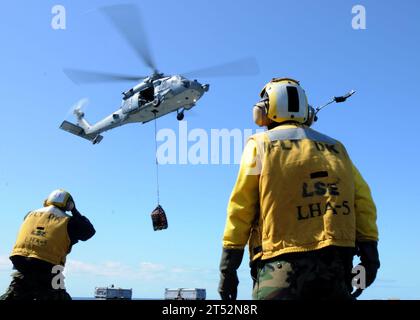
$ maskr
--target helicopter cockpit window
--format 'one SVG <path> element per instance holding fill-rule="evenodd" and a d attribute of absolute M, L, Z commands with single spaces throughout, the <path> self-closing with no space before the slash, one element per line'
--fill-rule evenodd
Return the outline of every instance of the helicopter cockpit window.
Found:
<path fill-rule="evenodd" d="M 182 80 L 181 81 L 182 85 L 186 88 L 189 88 L 190 86 L 190 82 L 188 80 L 184 79 Z"/>

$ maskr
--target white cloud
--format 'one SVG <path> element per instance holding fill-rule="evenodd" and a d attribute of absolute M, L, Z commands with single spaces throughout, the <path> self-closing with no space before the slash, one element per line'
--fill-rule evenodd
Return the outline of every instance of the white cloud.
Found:
<path fill-rule="evenodd" d="M 202 276 L 210 272 L 206 269 L 181 267 L 177 266 L 167 266 L 150 262 L 141 262 L 135 266 L 128 265 L 118 261 L 108 261 L 100 263 L 89 263 L 77 260 L 68 259 L 64 272 L 66 276 L 80 275 L 87 276 L 115 278 L 134 280 L 152 281 L 157 280 L 165 280 L 177 278 Z M 0 256 L 0 270 L 12 270 L 12 265 L 8 256 Z"/>
<path fill-rule="evenodd" d="M 165 267 L 163 265 L 150 263 L 151 262 L 143 262 L 141 263 L 140 264 L 140 271 L 143 272 L 154 272 L 158 271 L 158 272 L 166 270 L 165 269 Z"/>
<path fill-rule="evenodd" d="M 176 268 L 172 268 L 170 271 L 174 273 L 181 273 L 188 272 L 186 269 L 182 268 L 174 267 Z"/>
<path fill-rule="evenodd" d="M 124 265 L 119 262 L 110 261 L 99 264 L 93 264 L 75 260 L 69 260 L 66 265 L 65 271 L 66 275 L 71 274 L 80 274 L 97 276 L 114 277 L 123 277 L 128 275 L 132 273 L 129 267 Z"/>
<path fill-rule="evenodd" d="M 210 270 L 206 269 L 172 266 L 165 266 L 161 264 L 157 264 L 150 262 L 142 262 L 134 266 L 127 265 L 116 261 L 110 261 L 97 264 L 88 263 L 76 260 L 69 260 L 66 265 L 65 272 L 65 276 L 80 275 L 95 276 L 112 278 L 113 280 L 118 279 L 152 281 L 167 281 L 177 279 L 181 280 L 189 278 L 201 278 L 210 274 Z"/>

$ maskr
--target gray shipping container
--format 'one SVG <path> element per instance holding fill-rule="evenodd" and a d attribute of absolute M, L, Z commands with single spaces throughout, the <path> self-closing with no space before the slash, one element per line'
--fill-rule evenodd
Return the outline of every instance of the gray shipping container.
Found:
<path fill-rule="evenodd" d="M 205 300 L 206 298 L 206 289 L 198 288 L 184 288 L 172 289 L 166 288 L 165 291 L 165 295 L 164 299 L 167 300 Z"/>
<path fill-rule="evenodd" d="M 128 289 L 116 288 L 113 285 L 109 287 L 96 287 L 95 290 L 95 298 L 99 300 L 131 300 L 132 298 L 132 289 Z"/>

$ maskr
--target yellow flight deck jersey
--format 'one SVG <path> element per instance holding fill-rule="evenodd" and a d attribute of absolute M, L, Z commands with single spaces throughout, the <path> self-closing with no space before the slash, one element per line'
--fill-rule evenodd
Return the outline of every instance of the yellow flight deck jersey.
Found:
<path fill-rule="evenodd" d="M 227 211 L 227 218 L 223 241 L 224 248 L 242 249 L 249 243 L 251 261 L 259 258 L 268 259 L 285 253 L 311 251 L 332 245 L 347 247 L 355 247 L 355 241 L 379 240 L 376 222 L 376 208 L 371 196 L 370 189 L 350 159 L 345 148 L 341 143 L 306 126 L 292 124 L 279 126 L 268 131 L 251 136 L 244 150 L 237 180 L 231 195 Z"/>
<path fill-rule="evenodd" d="M 10 256 L 20 255 L 21 256 L 35 258 L 48 262 L 55 265 L 64 265 L 71 244 L 67 229 L 67 227 L 70 217 L 59 209 L 53 206 L 49 206 L 31 212 L 26 216 L 19 232 L 16 243 Z"/>

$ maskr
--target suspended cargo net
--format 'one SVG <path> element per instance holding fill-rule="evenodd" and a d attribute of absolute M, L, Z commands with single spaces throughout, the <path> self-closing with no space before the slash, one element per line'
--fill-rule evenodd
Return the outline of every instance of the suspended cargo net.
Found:
<path fill-rule="evenodd" d="M 166 216 L 165 212 L 161 206 L 159 204 L 153 211 L 151 215 L 154 231 L 160 230 L 167 229 L 168 225 Z"/>
<path fill-rule="evenodd" d="M 156 117 L 156 113 L 154 113 L 155 115 L 154 121 L 155 139 L 155 154 L 156 176 L 156 184 L 157 190 L 156 188 L 157 198 L 157 206 L 153 211 L 151 215 L 154 231 L 166 229 L 168 228 L 168 226 L 166 214 L 160 204 L 159 187 L 159 165 L 157 157 L 157 132 Z"/>

